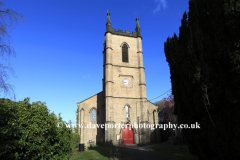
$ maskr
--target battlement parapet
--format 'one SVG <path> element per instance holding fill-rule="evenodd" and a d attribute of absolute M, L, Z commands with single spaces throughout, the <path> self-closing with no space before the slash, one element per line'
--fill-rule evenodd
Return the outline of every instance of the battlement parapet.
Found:
<path fill-rule="evenodd" d="M 136 37 L 134 38 L 140 37 L 136 34 L 138 33 L 136 32 L 129 33 L 131 32 L 126 30 L 124 33 L 123 30 L 119 29 L 118 30 L 117 32 L 114 28 L 109 29 L 111 30 L 106 31 L 105 36 L 107 32 L 108 33 L 112 33 L 112 34 L 125 36 L 132 37 Z"/>

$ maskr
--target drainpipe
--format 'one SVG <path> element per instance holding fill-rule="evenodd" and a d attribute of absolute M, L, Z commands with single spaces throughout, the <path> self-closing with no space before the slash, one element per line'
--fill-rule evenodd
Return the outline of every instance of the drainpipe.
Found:
<path fill-rule="evenodd" d="M 138 123 L 137 121 L 138 125 L 138 133 L 139 143 L 140 145 L 140 138 L 139 125 L 139 116 L 138 118 Z"/>

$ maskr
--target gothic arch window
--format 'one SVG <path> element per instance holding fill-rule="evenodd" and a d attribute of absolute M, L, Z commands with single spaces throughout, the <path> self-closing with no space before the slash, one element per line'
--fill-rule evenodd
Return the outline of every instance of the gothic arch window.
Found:
<path fill-rule="evenodd" d="M 126 118 L 129 118 L 129 107 L 127 106 L 125 106 L 126 116 Z"/>
<path fill-rule="evenodd" d="M 122 62 L 128 62 L 128 46 L 125 44 L 123 44 L 122 47 Z"/>
<path fill-rule="evenodd" d="M 94 109 L 92 109 L 91 114 L 91 119 L 92 121 L 96 121 L 97 119 L 97 111 Z"/>

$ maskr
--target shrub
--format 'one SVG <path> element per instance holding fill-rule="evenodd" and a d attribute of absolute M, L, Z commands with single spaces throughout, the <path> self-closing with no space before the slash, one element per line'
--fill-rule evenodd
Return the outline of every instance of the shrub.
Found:
<path fill-rule="evenodd" d="M 72 133 L 72 144 L 71 142 L 72 146 L 72 149 L 78 148 L 79 146 L 80 137 L 79 133 Z"/>
<path fill-rule="evenodd" d="M 61 119 L 56 117 L 54 113 L 50 113 L 45 103 L 39 102 L 29 103 L 29 97 L 23 100 L 25 101 L 14 102 L 8 99 L 0 99 L 0 159 L 60 159 L 69 157 L 72 150 L 70 143 L 71 141 L 71 129 L 66 128 L 64 124 L 62 128 L 57 128 L 57 123 L 64 123 Z"/>

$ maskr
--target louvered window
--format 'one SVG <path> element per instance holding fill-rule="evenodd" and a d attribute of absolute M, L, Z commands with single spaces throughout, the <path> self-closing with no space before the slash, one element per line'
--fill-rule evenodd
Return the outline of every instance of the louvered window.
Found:
<path fill-rule="evenodd" d="M 128 62 L 128 48 L 126 44 L 123 44 L 122 49 L 122 62 Z"/>

